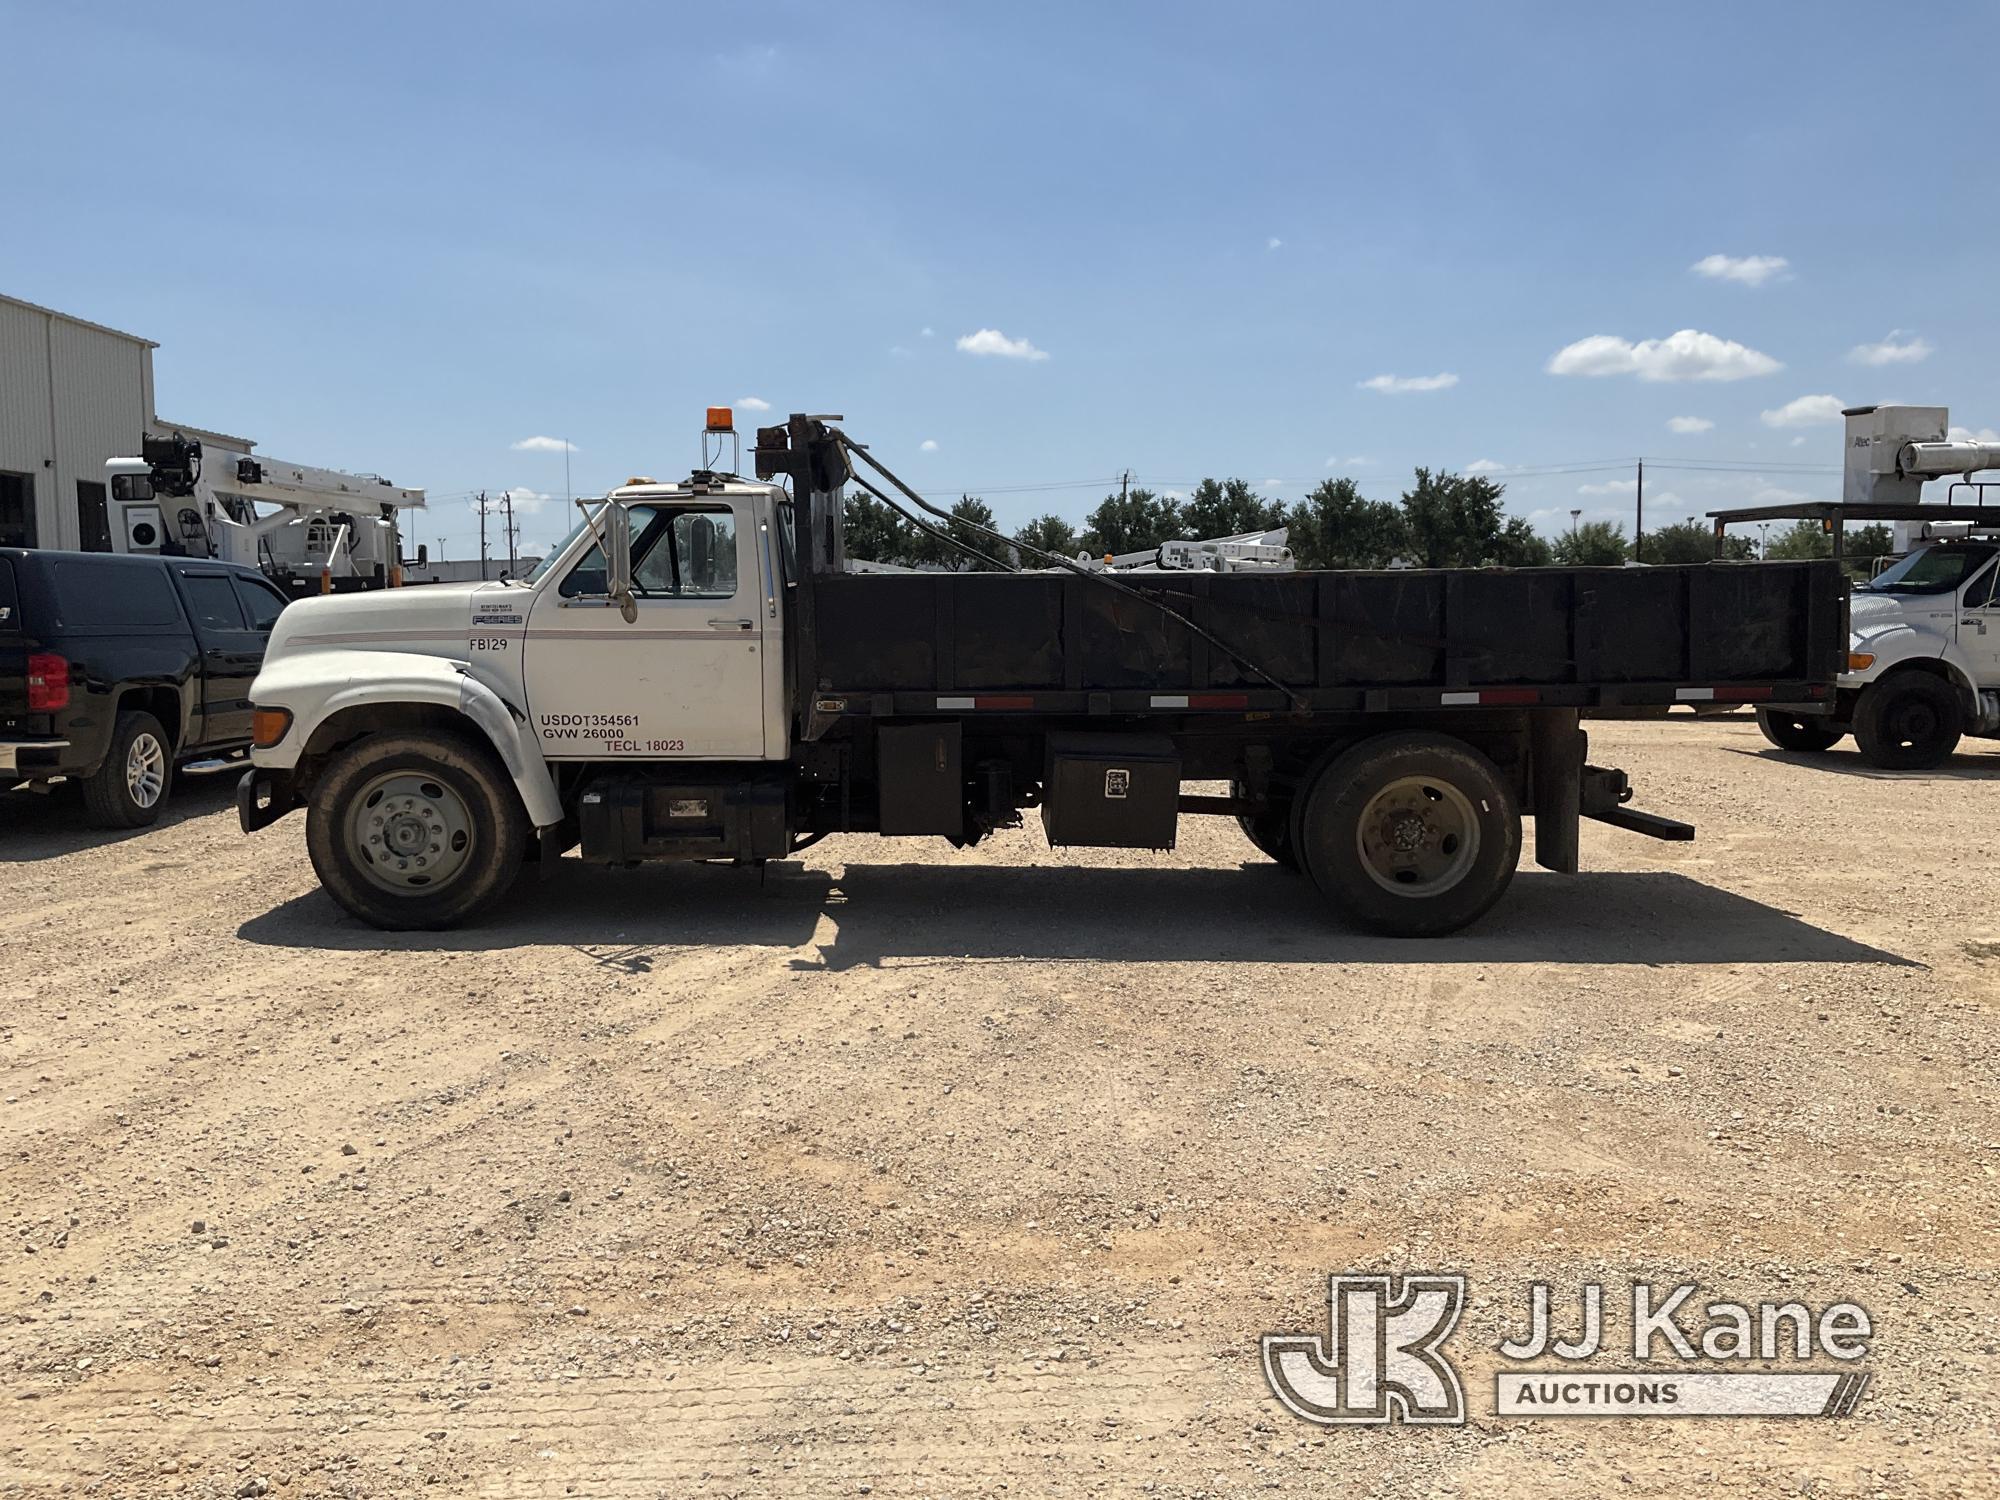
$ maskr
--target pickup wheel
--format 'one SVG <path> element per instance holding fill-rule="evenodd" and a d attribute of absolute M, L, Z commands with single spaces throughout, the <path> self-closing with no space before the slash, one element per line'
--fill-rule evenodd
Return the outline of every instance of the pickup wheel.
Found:
<path fill-rule="evenodd" d="M 1854 735 L 1862 756 L 1869 764 L 1886 769 L 1930 769 L 1947 759 L 1961 738 L 1963 715 L 1956 690 L 1943 679 L 1922 671 L 1903 671 L 1863 688 L 1854 713 Z"/>
<path fill-rule="evenodd" d="M 1441 734 L 1388 734 L 1360 743 L 1333 760 L 1313 780 L 1294 827 L 1306 870 L 1335 909 L 1372 931 L 1399 937 L 1439 936 L 1456 930 L 1479 918 L 1505 892 L 1518 863 L 1522 839 L 1517 801 L 1490 760 L 1469 745 Z"/>
<path fill-rule="evenodd" d="M 1237 820 L 1245 835 L 1256 848 L 1278 864 L 1295 873 L 1301 873 L 1302 869 L 1291 835 L 1291 810 L 1288 803 L 1273 801 L 1263 813 L 1239 815 Z M 1236 798 L 1247 798 L 1252 794 L 1243 782 L 1231 782 L 1230 795 Z"/>
<path fill-rule="evenodd" d="M 1761 733 L 1773 745 L 1784 750 L 1798 752 L 1819 752 L 1829 749 L 1843 737 L 1846 731 L 1822 717 L 1797 715 L 1769 709 L 1757 709 L 1756 716 Z"/>
<path fill-rule="evenodd" d="M 393 930 L 446 928 L 479 915 L 505 895 L 522 868 L 529 840 L 528 822 L 517 795 L 491 753 L 471 740 L 447 733 L 388 733 L 366 737 L 342 750 L 322 771 L 308 811 L 306 845 L 322 884 L 344 909 L 376 927 Z"/>
<path fill-rule="evenodd" d="M 102 828 L 136 828 L 153 824 L 160 816 L 171 780 L 172 760 L 165 731 L 156 717 L 144 711 L 130 710 L 117 713 L 110 750 L 96 772 L 81 783 L 87 823 Z"/>

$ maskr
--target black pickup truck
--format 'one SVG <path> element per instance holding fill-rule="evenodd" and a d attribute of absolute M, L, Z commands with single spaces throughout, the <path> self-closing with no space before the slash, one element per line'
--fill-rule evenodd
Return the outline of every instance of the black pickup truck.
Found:
<path fill-rule="evenodd" d="M 206 560 L 0 548 L 0 789 L 80 782 L 87 818 L 100 827 L 139 827 L 157 819 L 176 766 L 204 763 L 218 770 L 251 741 L 250 685 L 260 668 L 270 630 L 288 600 L 255 570 Z"/>

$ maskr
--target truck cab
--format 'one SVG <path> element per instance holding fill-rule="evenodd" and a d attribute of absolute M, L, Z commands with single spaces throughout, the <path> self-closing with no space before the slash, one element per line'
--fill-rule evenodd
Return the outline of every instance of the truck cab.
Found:
<path fill-rule="evenodd" d="M 1792 751 L 1821 752 L 1852 732 L 1864 759 L 1885 769 L 1921 770 L 1943 763 L 1963 736 L 2000 738 L 2000 538 L 1977 534 L 1921 543 L 1882 566 L 1869 581 L 1854 585 L 1849 604 L 1850 640 L 1846 671 L 1838 676 L 1831 714 L 1794 714 L 1778 709 L 1759 710 L 1760 727 L 1773 743 Z"/>

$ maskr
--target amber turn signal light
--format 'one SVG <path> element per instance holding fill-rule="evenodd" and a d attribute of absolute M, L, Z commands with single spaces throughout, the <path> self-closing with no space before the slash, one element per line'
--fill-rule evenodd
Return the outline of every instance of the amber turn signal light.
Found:
<path fill-rule="evenodd" d="M 290 711 L 282 708 L 253 708 L 252 727 L 252 737 L 254 748 L 269 748 L 278 744 L 288 733 L 293 717 Z"/>
<path fill-rule="evenodd" d="M 1861 671 L 1872 667 L 1876 657 L 1870 653 L 1850 652 L 1847 659 L 1849 671 Z"/>

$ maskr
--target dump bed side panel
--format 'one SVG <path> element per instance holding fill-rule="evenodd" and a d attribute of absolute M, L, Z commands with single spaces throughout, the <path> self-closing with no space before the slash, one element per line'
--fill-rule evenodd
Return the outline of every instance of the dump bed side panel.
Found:
<path fill-rule="evenodd" d="M 1543 686 L 1600 690 L 1639 685 L 1831 682 L 1845 662 L 1845 581 L 1837 564 L 1823 561 L 1666 567 L 1257 574 L 1125 574 L 1117 583 L 1161 598 L 1230 648 L 1220 648 L 1139 598 L 1073 574 L 818 574 L 818 611 L 814 671 L 819 690 L 841 692 L 1121 691 L 1258 687 L 1269 677 L 1300 691 Z"/>

